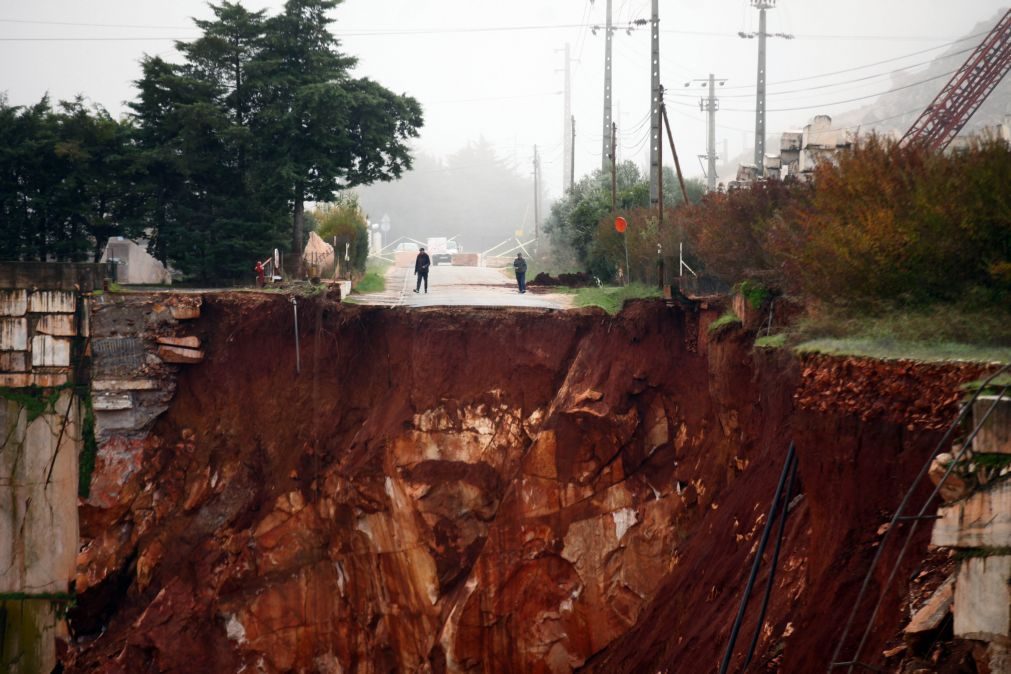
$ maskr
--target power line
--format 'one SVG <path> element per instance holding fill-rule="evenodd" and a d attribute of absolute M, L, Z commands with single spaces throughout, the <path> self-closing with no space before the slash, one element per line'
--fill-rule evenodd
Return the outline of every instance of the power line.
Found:
<path fill-rule="evenodd" d="M 503 96 L 476 98 L 430 101 L 421 101 L 428 105 L 464 103 L 476 102 L 530 98 L 557 96 L 563 93 L 560 91 L 549 92 L 509 95 Z"/>
<path fill-rule="evenodd" d="M 393 29 L 379 28 L 373 29 L 333 30 L 335 37 L 368 37 L 453 34 L 580 29 L 587 27 L 585 23 L 567 24 L 540 24 L 501 26 L 441 27 Z M 146 24 L 118 24 L 11 19 L 0 19 L 0 23 L 9 23 L 85 27 L 161 29 L 192 29 L 194 26 L 161 26 Z M 940 36 L 864 35 L 811 35 L 797 35 L 797 39 L 888 40 L 946 40 L 950 38 Z M 670 34 L 739 38 L 738 34 L 730 32 L 694 31 L 675 29 L 666 29 L 659 32 Z M 194 39 L 190 38 L 113 38 L 0 38 L 5 41 L 19 40 L 24 41 L 37 40 L 56 41 L 60 40 L 173 39 Z"/>
<path fill-rule="evenodd" d="M 944 78 L 948 78 L 957 71 L 952 70 L 946 73 L 885 91 L 858 97 L 837 101 L 829 102 L 825 102 L 813 105 L 786 108 L 770 109 L 769 112 L 781 112 L 805 110 L 821 107 L 828 107 L 841 104 L 860 101 L 885 95 Z M 736 109 L 728 108 L 727 111 L 738 112 L 750 112 L 750 110 L 744 109 Z"/>
<path fill-rule="evenodd" d="M 893 70 L 828 84 L 809 86 L 802 88 L 771 92 L 767 95 L 772 96 L 796 93 L 803 93 L 814 90 L 837 87 L 892 75 L 903 72 L 911 68 L 932 64 L 939 60 L 956 56 L 970 52 L 977 48 L 972 47 L 949 54 L 930 61 L 924 61 Z M 748 92 L 747 94 L 725 94 L 720 98 L 749 98 L 754 95 Z M 675 97 L 688 98 L 696 98 L 696 94 L 681 94 L 670 94 Z"/>
<path fill-rule="evenodd" d="M 30 24 L 35 25 L 49 25 L 79 27 L 127 28 L 156 29 L 170 29 L 175 30 L 184 29 L 191 29 L 195 26 L 190 25 L 186 26 L 180 26 L 145 24 L 118 24 L 56 21 L 40 20 L 6 19 L 0 17 L 0 23 Z"/>
<path fill-rule="evenodd" d="M 0 42 L 104 42 L 127 41 L 181 41 L 199 39 L 200 36 L 176 37 L 152 36 L 150 37 L 0 37 Z"/>
<path fill-rule="evenodd" d="M 770 86 L 810 80 L 840 74 L 862 70 L 876 66 L 897 61 L 954 45 L 961 42 L 988 34 L 982 31 L 981 33 L 970 35 L 941 45 L 870 63 L 835 71 L 797 78 L 788 79 L 769 83 Z M 750 85 L 727 86 L 726 89 L 740 89 L 749 88 Z"/>

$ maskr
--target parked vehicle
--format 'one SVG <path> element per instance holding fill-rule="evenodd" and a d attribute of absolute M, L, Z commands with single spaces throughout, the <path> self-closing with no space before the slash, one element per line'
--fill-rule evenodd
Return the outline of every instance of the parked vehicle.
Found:
<path fill-rule="evenodd" d="M 433 265 L 444 264 L 452 264 L 452 255 L 460 251 L 457 243 L 444 237 L 433 237 L 428 239 L 427 251 L 431 257 Z"/>

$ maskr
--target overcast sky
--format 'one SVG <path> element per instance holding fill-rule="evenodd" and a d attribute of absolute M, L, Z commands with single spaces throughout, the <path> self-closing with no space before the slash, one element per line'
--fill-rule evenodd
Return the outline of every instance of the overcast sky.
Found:
<path fill-rule="evenodd" d="M 347 0 L 335 11 L 334 32 L 341 37 L 344 51 L 361 59 L 356 73 L 420 99 L 427 119 L 417 148 L 442 157 L 482 135 L 522 172 L 530 172 L 533 145 L 539 145 L 548 192 L 558 195 L 562 182 L 564 46 L 570 43 L 573 62 L 572 110 L 576 118 L 576 176 L 601 165 L 604 32 L 591 28 L 604 23 L 604 0 Z M 768 32 L 792 34 L 794 39 L 772 38 L 769 42 L 769 132 L 802 126 L 813 114 L 841 112 L 869 101 L 837 103 L 887 90 L 891 70 L 919 67 L 951 42 L 1009 6 L 1000 0 L 850 0 L 782 0 L 768 14 Z M 190 17 L 209 18 L 207 4 L 198 0 L 0 0 L 0 88 L 13 106 L 35 102 L 48 91 L 54 100 L 81 94 L 119 115 L 135 94 L 132 83 L 139 75 L 138 59 L 145 53 L 174 57 L 173 40 L 195 37 Z M 696 83 L 685 89 L 685 82 L 713 74 L 724 79 L 717 125 L 718 151 L 734 155 L 753 145 L 756 40 L 739 38 L 738 31 L 757 31 L 758 13 L 747 0 L 660 0 L 661 70 L 681 161 L 688 175 L 701 175 L 697 155 L 705 153 L 705 123 L 697 98 L 706 92 Z M 649 18 L 651 0 L 613 0 L 614 22 L 620 26 L 614 37 L 615 118 L 620 128 L 620 157 L 646 164 L 649 95 L 649 30 L 623 30 L 632 21 Z M 248 0 L 246 7 L 278 12 L 284 0 Z"/>

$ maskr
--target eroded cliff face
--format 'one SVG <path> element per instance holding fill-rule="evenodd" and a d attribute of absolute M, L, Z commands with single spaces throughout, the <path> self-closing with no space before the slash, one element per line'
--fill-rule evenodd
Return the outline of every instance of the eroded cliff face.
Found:
<path fill-rule="evenodd" d="M 81 507 L 83 542 L 65 666 L 68 672 L 409 672 L 709 671 L 718 663 L 789 440 L 798 442 L 802 498 L 794 506 L 780 575 L 758 651 L 766 667 L 802 673 L 823 665 L 873 547 L 875 535 L 957 401 L 957 383 L 975 377 L 981 368 L 875 367 L 829 360 L 800 363 L 788 355 L 755 353 L 744 336 L 709 342 L 706 327 L 717 312 L 695 314 L 657 304 L 636 304 L 614 319 L 598 313 L 465 309 L 401 310 L 354 308 L 321 300 L 300 305 L 301 374 L 296 374 L 291 308 L 284 298 L 207 296 L 196 328 L 208 357 L 179 375 L 174 401 L 146 438 L 108 442 L 100 449 L 92 495 Z M 898 586 L 881 616 L 880 643 L 898 624 Z M 891 403 L 874 409 L 867 401 L 896 380 Z"/>

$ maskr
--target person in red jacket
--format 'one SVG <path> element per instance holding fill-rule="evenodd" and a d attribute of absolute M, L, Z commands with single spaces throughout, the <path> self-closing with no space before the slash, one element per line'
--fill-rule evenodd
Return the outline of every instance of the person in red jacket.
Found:
<path fill-rule="evenodd" d="M 265 272 L 263 264 L 261 261 L 257 261 L 255 266 L 256 278 L 256 283 L 258 287 L 264 287 L 265 283 Z"/>
<path fill-rule="evenodd" d="M 417 284 L 414 292 L 419 293 L 423 280 L 426 295 L 428 288 L 428 275 L 431 264 L 430 258 L 426 252 L 424 247 L 422 247 L 416 259 L 415 269 L 415 273 L 417 277 Z"/>

